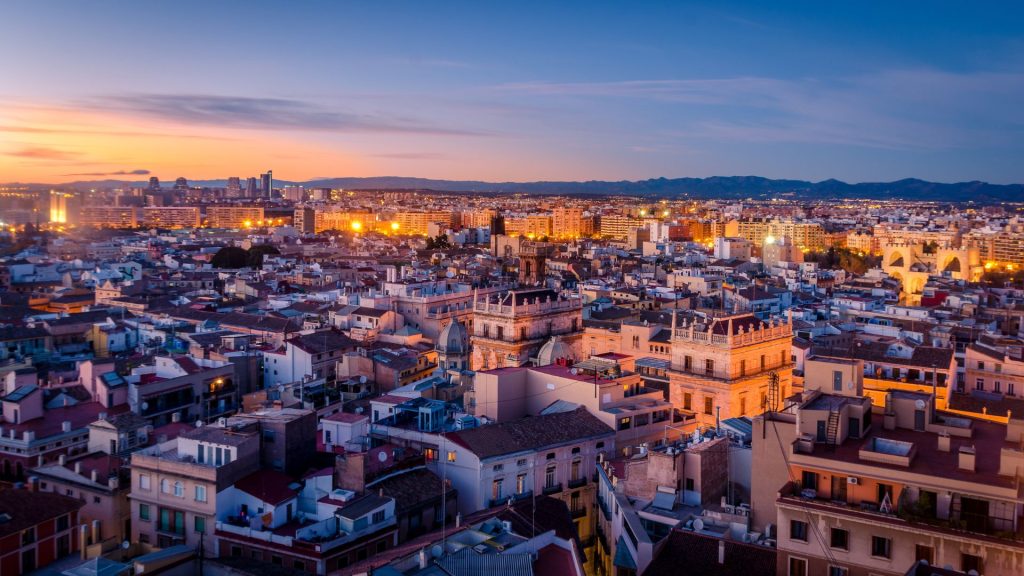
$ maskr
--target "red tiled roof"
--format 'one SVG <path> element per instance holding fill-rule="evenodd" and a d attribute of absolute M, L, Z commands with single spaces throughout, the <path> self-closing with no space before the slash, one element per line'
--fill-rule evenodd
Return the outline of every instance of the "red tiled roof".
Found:
<path fill-rule="evenodd" d="M 369 418 L 365 415 L 357 414 L 345 412 L 338 412 L 322 419 L 323 420 L 346 423 L 355 423 Z M 374 400 L 380 400 L 379 398 Z"/>
<path fill-rule="evenodd" d="M 298 494 L 298 490 L 288 487 L 295 482 L 289 475 L 273 470 L 260 470 L 236 482 L 234 487 L 271 505 L 276 505 L 294 497 Z"/>
<path fill-rule="evenodd" d="M 27 528 L 77 510 L 84 506 L 84 502 L 61 495 L 48 492 L 35 492 L 25 489 L 0 488 L 0 511 L 10 515 L 11 519 L 0 524 L 0 538 L 19 532 Z"/>
<path fill-rule="evenodd" d="M 127 404 L 110 408 L 104 407 L 100 402 L 86 402 L 67 407 L 54 408 L 45 411 L 42 417 L 37 418 L 17 424 L 5 425 L 5 430 L 14 430 L 17 436 L 24 431 L 34 431 L 37 439 L 45 438 L 62 432 L 63 421 L 70 421 L 72 430 L 84 428 L 89 424 L 97 420 L 100 413 L 117 414 L 130 410 Z"/>

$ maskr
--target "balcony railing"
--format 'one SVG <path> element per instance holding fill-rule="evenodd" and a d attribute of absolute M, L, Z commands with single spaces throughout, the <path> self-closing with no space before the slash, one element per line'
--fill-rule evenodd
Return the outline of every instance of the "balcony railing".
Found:
<path fill-rule="evenodd" d="M 578 477 L 580 478 L 573 479 L 568 482 L 568 486 L 570 489 L 574 488 L 578 488 L 583 486 L 587 484 L 587 478 L 584 476 Z"/>
<path fill-rule="evenodd" d="M 562 491 L 562 483 L 557 483 L 551 485 L 545 486 L 542 491 L 543 494 L 546 495 L 554 494 Z"/>
<path fill-rule="evenodd" d="M 954 516 L 947 519 L 937 518 L 931 513 L 916 510 L 914 505 L 893 505 L 890 512 L 882 511 L 877 503 L 866 501 L 854 504 L 841 501 L 809 496 L 810 492 L 802 492 L 795 483 L 790 482 L 779 492 L 780 502 L 795 504 L 805 508 L 810 506 L 831 514 L 846 514 L 862 518 L 864 521 L 905 524 L 929 527 L 952 534 L 959 534 L 971 537 L 1018 541 L 1024 541 L 1024 527 L 1015 531 L 1006 528 L 1013 526 L 1013 519 L 989 517 L 968 519 Z M 1017 519 L 1017 526 L 1024 526 L 1021 519 Z"/>
<path fill-rule="evenodd" d="M 578 519 L 587 516 L 587 507 L 580 506 L 574 509 L 571 509 L 570 514 L 573 519 Z"/>

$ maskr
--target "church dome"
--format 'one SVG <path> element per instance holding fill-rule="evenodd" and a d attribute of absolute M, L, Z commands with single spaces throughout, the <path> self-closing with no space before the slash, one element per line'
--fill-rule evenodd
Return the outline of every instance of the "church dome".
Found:
<path fill-rule="evenodd" d="M 560 359 L 566 359 L 572 362 L 575 358 L 572 348 L 557 336 L 554 336 L 544 344 L 540 349 L 537 355 L 537 366 L 544 366 L 549 365 Z"/>
<path fill-rule="evenodd" d="M 466 354 L 468 350 L 468 333 L 466 327 L 460 322 L 456 321 L 452 321 L 441 330 L 436 346 L 436 350 L 441 353 L 452 355 L 457 355 Z"/>

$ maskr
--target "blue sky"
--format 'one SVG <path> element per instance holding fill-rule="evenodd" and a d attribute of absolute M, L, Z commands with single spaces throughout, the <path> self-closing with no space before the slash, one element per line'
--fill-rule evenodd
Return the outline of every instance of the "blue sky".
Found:
<path fill-rule="evenodd" d="M 752 174 L 774 177 L 871 181 L 916 177 L 944 181 L 1024 182 L 1024 10 L 1019 3 L 898 2 L 860 3 L 515 2 L 501 5 L 487 2 L 14 2 L 0 5 L 0 180 L 58 181 L 67 177 L 145 170 L 163 177 L 216 178 L 273 168 L 280 177 L 399 175 L 494 180 L 616 179 Z"/>

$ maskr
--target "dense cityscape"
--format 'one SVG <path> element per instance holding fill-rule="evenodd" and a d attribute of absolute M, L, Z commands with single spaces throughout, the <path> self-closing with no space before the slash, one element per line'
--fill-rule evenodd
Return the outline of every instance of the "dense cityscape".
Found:
<path fill-rule="evenodd" d="M 0 576 L 1024 576 L 1024 31 L 1023 3 L 718 1 L 423 2 L 10 0 L 0 8 Z"/>
<path fill-rule="evenodd" d="M 0 474 L 13 485 L 0 494 L 19 539 L 2 561 L 4 573 L 16 573 L 64 556 L 148 573 L 168 564 L 231 573 L 463 574 L 507 569 L 516 574 L 675 574 L 683 561 L 696 573 L 823 574 L 848 563 L 879 573 L 905 574 L 921 561 L 966 572 L 1017 574 L 1023 562 L 1020 479 L 1024 464 L 1024 285 L 1024 206 L 887 201 L 710 200 L 472 194 L 422 190 L 347 190 L 275 184 L 270 170 L 256 178 L 227 178 L 225 187 L 191 186 L 185 178 L 120 189 L 6 189 L 0 267 L 0 380 L 4 384 Z"/>

